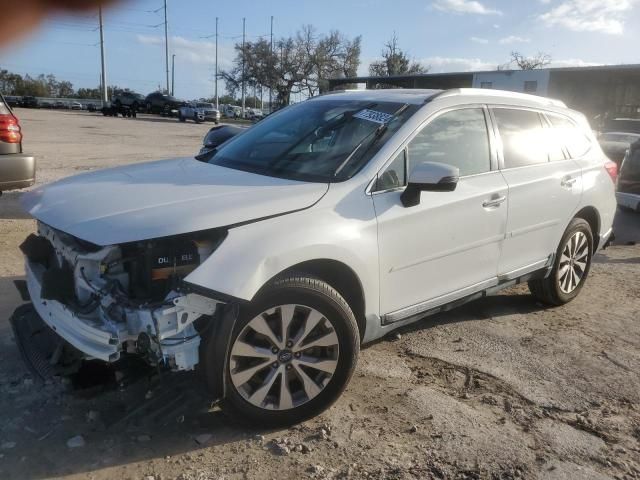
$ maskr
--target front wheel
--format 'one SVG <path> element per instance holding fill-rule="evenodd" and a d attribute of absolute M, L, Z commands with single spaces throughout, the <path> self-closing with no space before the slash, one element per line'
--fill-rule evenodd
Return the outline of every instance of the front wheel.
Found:
<path fill-rule="evenodd" d="M 555 306 L 563 305 L 573 300 L 579 293 L 583 287 L 589 273 L 593 254 L 593 234 L 588 222 L 580 218 L 575 218 L 569 225 L 563 236 L 557 251 L 553 268 L 548 278 L 529 281 L 529 288 L 532 294 L 539 300 L 544 303 Z"/>
<path fill-rule="evenodd" d="M 349 306 L 339 293 L 328 284 L 318 279 L 302 276 L 289 276 L 276 281 L 262 292 L 250 305 L 242 308 L 233 332 L 227 357 L 226 386 L 227 394 L 226 403 L 246 421 L 263 426 L 278 426 L 294 424 L 317 415 L 332 405 L 346 387 L 355 369 L 359 350 L 359 336 L 355 318 Z"/>

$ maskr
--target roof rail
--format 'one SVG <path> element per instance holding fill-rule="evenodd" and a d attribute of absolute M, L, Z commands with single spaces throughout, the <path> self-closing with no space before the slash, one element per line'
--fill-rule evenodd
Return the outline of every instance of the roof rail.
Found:
<path fill-rule="evenodd" d="M 455 96 L 470 95 L 476 95 L 496 97 L 518 99 L 525 100 L 542 105 L 567 108 L 566 104 L 563 101 L 546 97 L 516 92 L 502 90 L 481 88 L 459 88 L 444 91 L 434 97 L 441 98 Z"/>

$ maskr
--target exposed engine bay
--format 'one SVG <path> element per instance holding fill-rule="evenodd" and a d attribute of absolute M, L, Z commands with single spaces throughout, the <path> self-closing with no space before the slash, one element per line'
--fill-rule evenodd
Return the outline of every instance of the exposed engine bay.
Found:
<path fill-rule="evenodd" d="M 40 222 L 38 226 L 38 234 L 29 236 L 20 247 L 26 257 L 27 287 L 34 307 L 44 322 L 89 359 L 98 359 L 114 363 L 124 354 L 142 355 L 151 365 L 162 365 L 174 370 L 192 370 L 198 363 L 201 337 L 211 325 L 213 315 L 221 302 L 190 291 L 182 280 L 212 254 L 226 236 L 226 231 L 214 230 L 167 238 L 103 247 L 86 242 L 54 229 Z"/>

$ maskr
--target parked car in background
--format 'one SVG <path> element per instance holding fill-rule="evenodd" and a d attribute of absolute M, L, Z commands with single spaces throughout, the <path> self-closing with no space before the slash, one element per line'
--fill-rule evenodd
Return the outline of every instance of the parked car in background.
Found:
<path fill-rule="evenodd" d="M 78 101 L 72 101 L 70 104 L 70 109 L 73 110 L 83 110 L 83 104 Z"/>
<path fill-rule="evenodd" d="M 188 120 L 192 120 L 197 123 L 201 123 L 205 121 L 204 109 L 198 107 L 196 103 L 188 103 L 178 108 L 178 120 L 181 122 L 185 122 Z"/>
<path fill-rule="evenodd" d="M 88 103 L 87 105 L 87 109 L 89 112 L 93 112 L 97 111 L 97 106 L 93 103 Z"/>
<path fill-rule="evenodd" d="M 189 102 L 179 108 L 178 117 L 181 122 L 183 122 L 189 119 L 197 122 L 198 123 L 206 121 L 212 121 L 218 124 L 221 117 L 220 112 L 216 109 L 212 103 L 202 102 Z"/>
<path fill-rule="evenodd" d="M 216 109 L 213 103 L 203 102 L 196 102 L 196 107 L 203 110 L 204 114 L 205 121 L 212 121 L 218 124 L 221 118 L 220 110 Z"/>
<path fill-rule="evenodd" d="M 203 145 L 197 157 L 200 160 L 205 160 L 210 153 L 219 147 L 228 140 L 245 131 L 248 128 L 232 125 L 218 125 L 211 128 L 205 136 L 203 140 Z"/>
<path fill-rule="evenodd" d="M 21 97 L 17 96 L 6 96 L 5 99 L 6 104 L 12 108 L 19 107 L 21 106 Z"/>
<path fill-rule="evenodd" d="M 549 306 L 565 305 L 577 297 L 587 280 L 593 255 L 609 241 L 616 207 L 614 183 L 617 166 L 604 156 L 584 116 L 549 98 L 484 89 L 447 90 L 366 90 L 322 95 L 286 108 L 222 144 L 206 161 L 181 158 L 91 172 L 38 188 L 22 197 L 23 208 L 37 219 L 37 231 L 22 244 L 33 319 L 39 316 L 54 334 L 74 346 L 74 352 L 94 361 L 114 362 L 133 354 L 161 369 L 186 372 L 197 367 L 214 395 L 246 421 L 261 427 L 292 424 L 321 413 L 342 394 L 356 367 L 360 346 L 432 314 L 526 281 L 534 298 Z"/>
<path fill-rule="evenodd" d="M 44 100 L 40 102 L 39 101 L 40 107 L 40 108 L 44 108 L 49 109 L 54 108 L 54 102 L 48 101 L 49 100 Z"/>
<path fill-rule="evenodd" d="M 185 102 L 174 97 L 160 92 L 155 92 L 148 95 L 145 100 L 145 104 L 147 113 L 163 114 L 169 116 L 177 116 L 180 107 L 185 104 Z"/>
<path fill-rule="evenodd" d="M 640 133 L 614 132 L 604 132 L 598 138 L 598 140 L 602 149 L 609 159 L 615 162 L 620 166 L 625 155 L 631 144 L 639 140 L 640 140 Z"/>
<path fill-rule="evenodd" d="M 53 105 L 53 108 L 56 109 L 66 109 L 68 108 L 68 104 L 63 101 L 55 101 Z"/>
<path fill-rule="evenodd" d="M 112 102 L 116 108 L 120 109 L 123 105 L 134 109 L 138 111 L 145 107 L 145 98 L 143 95 L 130 91 L 122 91 L 112 99 Z"/>
<path fill-rule="evenodd" d="M 640 134 L 640 119 L 634 118 L 615 118 L 606 120 L 604 125 L 601 131 L 608 132 L 623 132 L 636 133 Z"/>
<path fill-rule="evenodd" d="M 253 108 L 248 108 L 246 109 L 245 110 L 245 118 L 250 120 L 253 121 L 257 121 L 262 120 L 265 116 L 262 110 L 261 109 Z"/>
<path fill-rule="evenodd" d="M 222 114 L 227 118 L 240 118 L 242 114 L 242 110 L 241 107 L 233 105 L 224 105 L 223 108 Z"/>
<path fill-rule="evenodd" d="M 27 108 L 39 108 L 40 106 L 39 102 L 37 98 L 33 96 L 23 96 L 21 101 L 22 107 Z"/>
<path fill-rule="evenodd" d="M 640 212 L 640 140 L 630 146 L 622 163 L 618 180 L 616 197 L 619 206 L 632 210 L 636 212 Z"/>
<path fill-rule="evenodd" d="M 0 194 L 4 191 L 29 187 L 35 182 L 35 161 L 34 157 L 23 153 L 22 146 L 22 141 L 23 137 L 19 121 L 1 94 L 0 95 Z"/>

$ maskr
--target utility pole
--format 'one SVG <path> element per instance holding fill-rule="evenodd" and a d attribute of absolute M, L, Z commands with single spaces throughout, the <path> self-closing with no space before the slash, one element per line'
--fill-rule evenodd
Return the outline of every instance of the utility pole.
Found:
<path fill-rule="evenodd" d="M 215 101 L 216 109 L 219 109 L 218 83 L 218 31 L 219 17 L 216 17 L 216 27 L 215 36 L 216 40 L 215 45 Z"/>
<path fill-rule="evenodd" d="M 100 38 L 101 60 L 101 96 L 102 106 L 105 107 L 108 101 L 106 73 L 105 62 L 104 39 L 102 11 L 100 6 L 99 8 L 99 24 Z"/>
<path fill-rule="evenodd" d="M 274 18 L 275 17 L 271 16 L 270 40 L 270 60 L 273 61 L 273 32 Z M 272 89 L 272 85 L 270 85 L 269 88 L 269 112 L 271 113 L 273 112 Z M 275 68 L 275 65 L 272 65 L 272 68 Z M 274 72 L 269 72 L 272 73 Z"/>
<path fill-rule="evenodd" d="M 242 118 L 246 117 L 245 116 L 245 102 L 246 98 L 245 83 L 245 75 L 246 53 L 245 49 L 246 37 L 246 18 L 243 18 L 243 26 L 242 49 Z"/>
<path fill-rule="evenodd" d="M 171 79 L 171 95 L 175 97 L 175 59 L 176 55 L 174 53 L 172 56 L 172 60 Z"/>
<path fill-rule="evenodd" d="M 166 90 L 169 94 L 169 86 L 170 88 L 169 79 L 169 55 L 168 34 L 168 30 L 167 7 L 167 0 L 164 0 L 164 17 L 165 19 L 164 23 L 165 31 L 165 55 L 166 77 Z"/>

